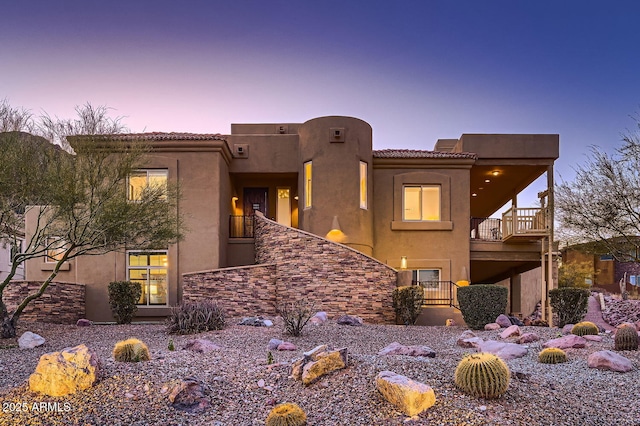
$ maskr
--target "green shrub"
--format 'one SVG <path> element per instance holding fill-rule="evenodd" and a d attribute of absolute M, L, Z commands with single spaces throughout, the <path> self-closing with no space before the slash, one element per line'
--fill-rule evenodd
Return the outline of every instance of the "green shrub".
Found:
<path fill-rule="evenodd" d="M 315 311 L 314 304 L 303 300 L 300 300 L 296 302 L 289 302 L 281 303 L 276 306 L 276 310 L 282 318 L 284 322 L 284 331 L 293 336 L 300 336 L 305 326 L 313 316 Z"/>
<path fill-rule="evenodd" d="M 274 407 L 268 415 L 266 422 L 266 426 L 305 426 L 307 420 L 305 412 L 296 404 L 292 403 L 283 403 Z"/>
<path fill-rule="evenodd" d="M 585 289 L 570 287 L 566 287 L 549 290 L 550 304 L 554 312 L 557 316 L 558 326 L 562 327 L 567 324 L 575 324 L 581 321 L 587 312 L 588 299 L 590 295 L 589 291 Z"/>
<path fill-rule="evenodd" d="M 637 350 L 638 348 L 638 334 L 636 329 L 633 324 L 624 324 L 617 329 L 615 334 L 614 345 L 614 350 L 619 351 L 626 350 L 624 351 Z"/>
<path fill-rule="evenodd" d="M 499 315 L 505 313 L 507 304 L 508 288 L 495 285 L 471 285 L 464 287 L 458 287 L 457 292 L 458 301 L 465 323 L 472 329 L 483 329 L 486 324 L 494 322 Z"/>
<path fill-rule="evenodd" d="M 167 328 L 169 333 L 176 334 L 191 334 L 213 330 L 220 330 L 224 328 L 225 324 L 225 316 L 221 307 L 215 302 L 208 300 L 194 302 L 184 302 L 179 306 L 171 308 L 170 313 L 167 319 Z"/>
<path fill-rule="evenodd" d="M 421 311 L 424 295 L 423 287 L 416 285 L 406 286 L 397 287 L 393 292 L 393 305 L 397 318 L 405 325 L 414 324 Z"/>
<path fill-rule="evenodd" d="M 567 361 L 567 357 L 565 352 L 561 349 L 551 347 L 553 348 L 546 348 L 541 351 L 538 355 L 538 361 L 541 363 L 552 364 L 563 363 Z"/>
<path fill-rule="evenodd" d="M 510 378 L 510 370 L 504 361 L 500 358 L 490 353 L 478 353 L 465 356 L 458 365 L 455 371 L 455 385 L 472 396 L 484 398 L 497 398 L 506 392 Z"/>
<path fill-rule="evenodd" d="M 599 335 L 599 330 L 598 326 L 594 323 L 589 321 L 583 321 L 576 324 L 572 327 L 571 333 L 575 335 L 581 336 L 588 335 Z"/>
<path fill-rule="evenodd" d="M 118 281 L 112 282 L 108 285 L 109 302 L 114 318 L 118 324 L 130 324 L 137 310 L 137 304 L 142 294 L 142 289 L 140 284 L 128 281 Z"/>
<path fill-rule="evenodd" d="M 126 340 L 117 342 L 113 350 L 114 361 L 123 362 L 138 362 L 151 360 L 147 346 L 140 340 L 133 338 L 131 338 Z"/>

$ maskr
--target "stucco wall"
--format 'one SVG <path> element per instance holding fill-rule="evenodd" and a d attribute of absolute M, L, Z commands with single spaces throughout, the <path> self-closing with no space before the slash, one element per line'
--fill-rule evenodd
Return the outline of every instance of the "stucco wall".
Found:
<path fill-rule="evenodd" d="M 52 282 L 41 297 L 31 302 L 25 309 L 19 319 L 23 320 L 65 324 L 66 323 L 74 324 L 79 319 L 85 317 L 85 284 Z M 4 300 L 9 311 L 13 311 L 22 300 L 28 295 L 37 292 L 42 282 L 30 281 L 12 281 L 4 290 Z"/>
<path fill-rule="evenodd" d="M 309 233 L 281 225 L 257 215 L 255 232 L 256 260 L 259 265 L 215 270 L 183 275 L 183 300 L 197 300 L 207 298 L 220 301 L 230 316 L 275 315 L 275 304 L 288 301 L 307 300 L 315 303 L 316 310 L 325 310 L 331 318 L 344 314 L 358 315 L 368 322 L 379 323 L 395 323 L 395 314 L 392 304 L 392 292 L 396 285 L 396 271 L 372 258 L 342 245 L 331 242 Z"/>

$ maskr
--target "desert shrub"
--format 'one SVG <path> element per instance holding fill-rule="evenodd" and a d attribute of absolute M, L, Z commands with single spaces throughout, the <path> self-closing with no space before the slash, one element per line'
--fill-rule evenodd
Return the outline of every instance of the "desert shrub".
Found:
<path fill-rule="evenodd" d="M 587 309 L 588 299 L 590 294 L 588 290 L 579 288 L 567 287 L 549 290 L 550 304 L 558 319 L 558 326 L 562 327 L 567 324 L 575 324 L 580 322 L 587 313 Z"/>
<path fill-rule="evenodd" d="M 414 324 L 421 311 L 424 295 L 424 291 L 422 287 L 418 285 L 414 285 L 410 286 L 405 286 L 397 287 L 393 292 L 393 306 L 395 310 L 397 318 L 404 324 Z"/>
<path fill-rule="evenodd" d="M 283 403 L 274 407 L 268 415 L 266 422 L 266 426 L 305 426 L 307 420 L 305 412 L 296 404 L 292 403 Z"/>
<path fill-rule="evenodd" d="M 276 310 L 283 320 L 284 324 L 284 331 L 293 336 L 301 336 L 303 329 L 313 316 L 315 311 L 313 303 L 302 300 L 294 302 L 284 302 L 277 305 Z"/>
<path fill-rule="evenodd" d="M 551 347 L 553 348 L 546 348 L 541 351 L 538 355 L 538 360 L 540 363 L 553 364 L 562 363 L 567 361 L 567 357 L 565 352 L 561 349 Z"/>
<path fill-rule="evenodd" d="M 558 269 L 558 288 L 573 287 L 589 289 L 592 286 L 588 283 L 593 279 L 594 271 L 593 266 L 588 262 L 574 262 L 570 263 L 563 263 Z"/>
<path fill-rule="evenodd" d="M 486 324 L 494 322 L 500 314 L 504 314 L 507 306 L 508 289 L 497 285 L 471 285 L 466 287 L 461 287 L 457 289 L 457 295 L 459 304 L 465 323 L 472 329 L 483 329 Z"/>
<path fill-rule="evenodd" d="M 510 378 L 510 370 L 504 361 L 500 358 L 490 353 L 478 353 L 466 355 L 459 363 L 455 371 L 455 385 L 472 396 L 486 398 L 497 398 L 506 392 Z"/>
<path fill-rule="evenodd" d="M 108 285 L 109 302 L 114 318 L 118 324 L 130 324 L 137 310 L 137 305 L 142 293 L 142 287 L 137 283 L 126 281 L 118 281 L 112 282 Z"/>
<path fill-rule="evenodd" d="M 617 329 L 614 340 L 614 349 L 617 351 L 623 351 L 638 350 L 638 339 L 639 339 L 637 331 L 633 324 L 624 324 Z"/>
<path fill-rule="evenodd" d="M 594 323 L 589 321 L 583 321 L 576 324 L 572 327 L 571 333 L 575 335 L 581 336 L 588 335 L 599 335 L 599 330 L 598 326 Z"/>
<path fill-rule="evenodd" d="M 220 330 L 224 328 L 225 324 L 225 317 L 223 309 L 215 302 L 208 300 L 193 302 L 183 302 L 181 305 L 171 308 L 170 313 L 167 319 L 167 328 L 169 333 L 174 334 L 191 334 L 213 330 Z"/>
<path fill-rule="evenodd" d="M 117 342 L 114 347 L 113 354 L 115 361 L 124 362 L 137 362 L 150 360 L 149 350 L 143 342 L 135 338 L 131 338 L 126 340 Z"/>

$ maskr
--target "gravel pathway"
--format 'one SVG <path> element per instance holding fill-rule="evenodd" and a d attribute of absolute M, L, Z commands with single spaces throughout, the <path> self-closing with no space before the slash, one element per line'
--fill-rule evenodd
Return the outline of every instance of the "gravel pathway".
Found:
<path fill-rule="evenodd" d="M 594 351 L 613 348 L 613 336 L 602 332 L 603 342 L 591 342 L 587 348 L 568 350 L 569 363 L 553 365 L 539 364 L 537 358 L 542 342 L 559 336 L 556 328 L 522 327 L 522 332 L 537 332 L 543 340 L 529 345 L 529 352 L 524 358 L 507 361 L 513 375 L 508 391 L 498 400 L 485 400 L 468 396 L 454 387 L 453 374 L 460 359 L 471 350 L 458 347 L 455 342 L 465 328 L 374 325 L 359 327 L 340 326 L 333 322 L 318 326 L 308 325 L 302 337 L 293 338 L 283 334 L 280 320 L 276 318 L 274 327 L 266 328 L 231 325 L 221 331 L 198 334 L 197 338 L 208 338 L 224 349 L 200 355 L 180 348 L 193 336 L 171 336 L 178 351 L 167 350 L 168 336 L 161 325 L 118 325 L 83 327 L 23 323 L 20 332 L 33 331 L 48 339 L 44 346 L 29 350 L 7 347 L 16 340 L 0 340 L 0 425 L 222 425 L 226 426 L 263 425 L 268 413 L 276 402 L 296 402 L 307 412 L 309 425 L 572 425 L 640 425 L 640 405 L 635 402 L 640 394 L 640 352 L 619 352 L 633 362 L 635 370 L 625 374 L 589 369 L 586 364 L 586 357 Z M 26 382 L 42 354 L 83 343 L 97 352 L 103 362 L 103 374 L 99 383 L 89 390 L 58 399 L 29 392 Z M 416 417 L 408 418 L 383 399 L 374 386 L 374 378 L 381 370 L 390 370 L 429 385 L 435 390 L 437 404 Z M 349 348 L 349 367 L 306 387 L 288 377 L 290 361 L 319 344 Z M 195 377 L 203 382 L 211 405 L 203 414 L 192 414 L 176 410 L 168 402 L 168 392 L 176 382 L 187 377 Z M 135 336 L 148 343 L 153 360 L 140 363 L 120 363 L 113 360 L 111 353 L 115 341 Z M 437 353 L 435 358 L 376 355 L 382 348 L 395 341 L 408 345 L 427 345 Z M 272 351 L 277 366 L 267 366 L 267 344 L 271 338 L 292 341 L 299 349 L 292 352 Z M 61 413 L 51 409 L 34 410 L 32 406 L 42 403 L 58 403 Z M 500 340 L 498 331 L 479 331 L 481 338 Z M 15 412 L 16 403 L 31 407 L 25 412 Z"/>

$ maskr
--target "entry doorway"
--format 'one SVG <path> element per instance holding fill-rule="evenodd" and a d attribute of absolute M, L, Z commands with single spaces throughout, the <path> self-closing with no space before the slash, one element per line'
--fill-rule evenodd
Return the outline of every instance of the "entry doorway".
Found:
<path fill-rule="evenodd" d="M 266 216 L 264 217 L 268 217 L 268 188 L 244 188 L 243 193 L 243 210 L 244 216 L 253 216 L 254 211 L 258 210 Z"/>
<path fill-rule="evenodd" d="M 276 221 L 281 224 L 290 227 L 291 225 L 291 207 L 290 188 L 286 187 L 277 187 L 276 217 Z"/>

